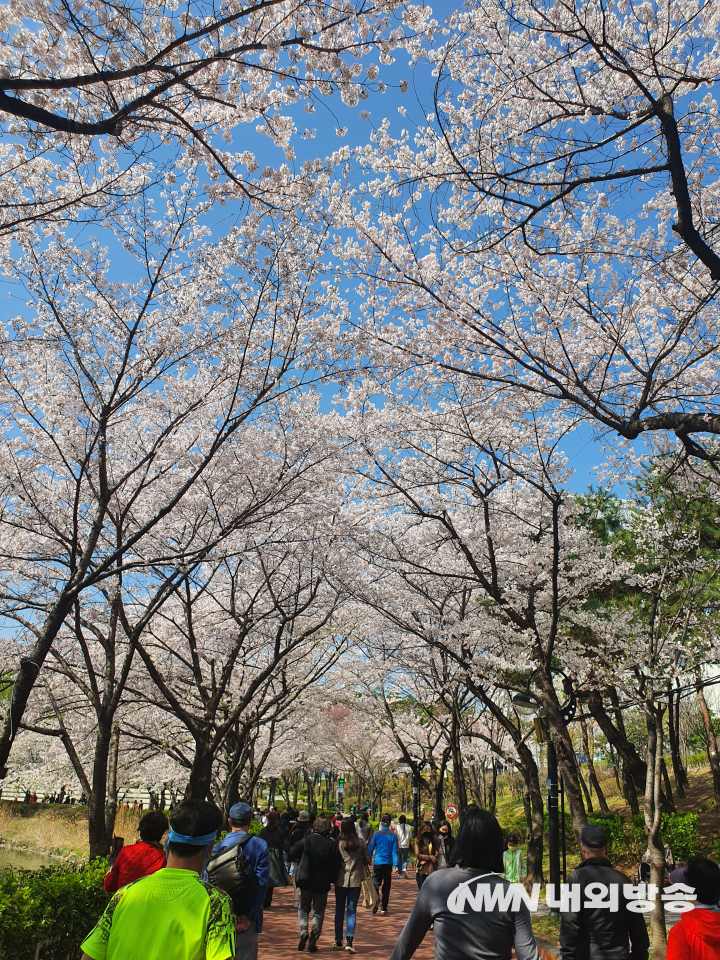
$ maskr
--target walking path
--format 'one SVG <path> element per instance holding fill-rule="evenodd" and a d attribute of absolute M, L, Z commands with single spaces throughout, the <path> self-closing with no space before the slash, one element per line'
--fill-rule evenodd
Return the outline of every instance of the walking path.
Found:
<path fill-rule="evenodd" d="M 417 886 L 414 876 L 407 880 L 398 879 L 393 876 L 388 915 L 374 914 L 369 910 L 358 904 L 357 921 L 354 942 L 358 958 L 365 960 L 389 960 L 390 954 L 414 904 L 417 894 Z M 274 891 L 272 907 L 265 911 L 263 931 L 259 939 L 259 960 L 288 960 L 302 956 L 304 960 L 311 960 L 314 954 L 299 954 L 297 948 L 299 937 L 297 911 L 293 903 L 293 888 L 279 888 Z M 322 954 L 328 960 L 333 957 L 350 959 L 351 954 L 333 950 L 335 898 L 332 889 L 329 895 L 322 935 L 318 943 L 318 957 Z M 431 930 L 412 960 L 432 960 L 436 948 Z"/>

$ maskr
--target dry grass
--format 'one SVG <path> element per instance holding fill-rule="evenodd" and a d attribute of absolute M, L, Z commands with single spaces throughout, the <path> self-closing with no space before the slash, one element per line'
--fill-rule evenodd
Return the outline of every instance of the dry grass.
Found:
<path fill-rule="evenodd" d="M 4 802 L 0 802 L 0 843 L 45 854 L 86 857 L 88 853 L 88 829 L 86 808 L 78 806 L 49 806 Z M 115 830 L 116 834 L 125 838 L 126 844 L 134 843 L 138 836 L 136 828 L 143 812 L 123 809 L 118 812 Z"/>

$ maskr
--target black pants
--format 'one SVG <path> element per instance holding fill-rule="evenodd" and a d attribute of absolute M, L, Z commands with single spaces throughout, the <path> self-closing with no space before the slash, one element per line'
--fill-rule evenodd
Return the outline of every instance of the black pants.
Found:
<path fill-rule="evenodd" d="M 379 896 L 381 895 L 381 910 L 387 910 L 390 892 L 392 871 L 392 864 L 376 864 L 374 866 L 373 881 Z"/>
<path fill-rule="evenodd" d="M 416 878 L 418 889 L 420 889 L 425 881 L 427 876 L 426 874 L 421 874 L 416 872 Z"/>

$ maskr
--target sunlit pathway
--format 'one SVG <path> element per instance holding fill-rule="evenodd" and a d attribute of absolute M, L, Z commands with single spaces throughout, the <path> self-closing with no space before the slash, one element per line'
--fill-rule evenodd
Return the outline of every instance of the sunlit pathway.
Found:
<path fill-rule="evenodd" d="M 417 894 L 416 882 L 413 876 L 410 880 L 393 879 L 388 915 L 382 916 L 359 906 L 355 936 L 355 945 L 358 957 L 364 960 L 387 960 L 411 910 Z M 297 948 L 299 937 L 297 912 L 293 904 L 293 888 L 275 890 L 272 907 L 265 912 L 265 921 L 259 944 L 259 960 L 288 960 L 292 957 L 302 957 L 306 959 L 314 955 L 299 954 Z M 318 944 L 318 956 L 322 955 L 328 960 L 332 957 L 350 958 L 348 953 L 335 951 L 332 947 L 334 939 L 334 890 L 330 891 L 322 936 Z M 434 954 L 434 939 L 430 931 L 415 957 L 419 960 L 431 960 Z"/>

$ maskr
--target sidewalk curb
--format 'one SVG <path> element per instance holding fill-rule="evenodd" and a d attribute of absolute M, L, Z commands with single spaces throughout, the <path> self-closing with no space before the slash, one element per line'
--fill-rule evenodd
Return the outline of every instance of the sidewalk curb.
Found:
<path fill-rule="evenodd" d="M 552 945 L 536 937 L 536 942 L 538 949 L 540 960 L 560 960 L 560 949 L 559 945 Z"/>

